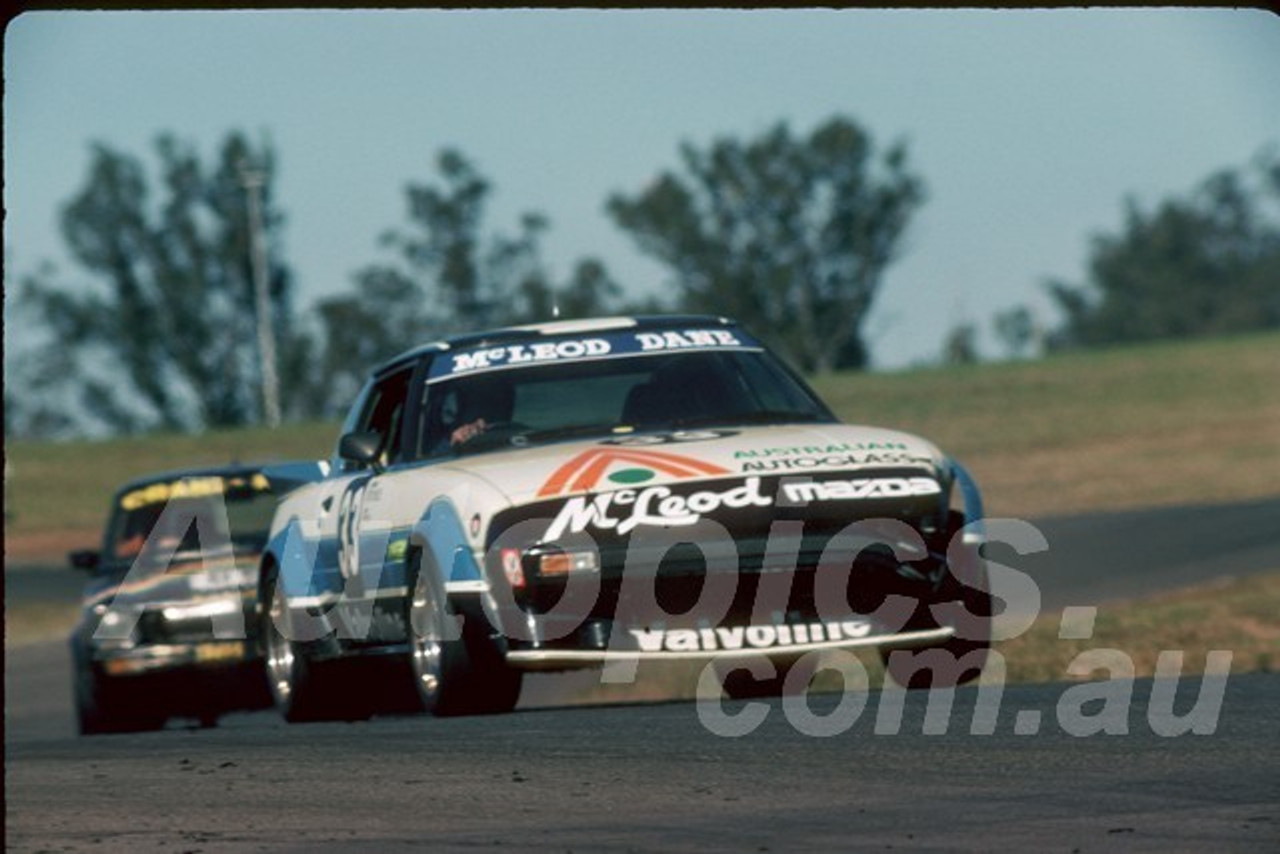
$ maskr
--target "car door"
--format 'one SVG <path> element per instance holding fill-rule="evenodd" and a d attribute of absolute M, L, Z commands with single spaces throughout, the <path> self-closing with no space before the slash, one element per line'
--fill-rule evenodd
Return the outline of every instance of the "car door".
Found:
<path fill-rule="evenodd" d="M 345 581 L 358 578 L 372 567 L 380 568 L 386 545 L 386 533 L 380 519 L 370 519 L 366 500 L 370 492 L 378 493 L 378 481 L 386 467 L 398 461 L 413 369 L 411 364 L 375 380 L 353 429 L 382 436 L 380 459 L 373 465 L 342 460 L 343 469 L 333 496 L 335 507 L 333 520 L 338 570 Z M 377 586 L 377 580 L 373 578 L 371 586 Z"/>
<path fill-rule="evenodd" d="M 352 593 L 347 582 L 358 577 L 361 563 L 361 523 L 365 492 L 377 474 L 375 467 L 342 458 L 335 449 L 326 479 L 296 491 L 286 502 L 289 521 L 280 550 L 281 575 L 290 598 L 319 604 L 344 593 Z M 409 374 L 404 371 L 373 379 L 361 391 L 345 420 L 340 434 L 371 431 L 381 435 L 386 456 L 391 456 L 402 419 Z"/>

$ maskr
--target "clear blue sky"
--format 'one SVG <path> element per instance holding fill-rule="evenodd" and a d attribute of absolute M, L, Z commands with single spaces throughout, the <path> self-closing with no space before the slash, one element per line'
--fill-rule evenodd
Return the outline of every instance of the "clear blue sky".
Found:
<path fill-rule="evenodd" d="M 207 159 L 229 129 L 269 134 L 281 157 L 279 201 L 288 215 L 284 252 L 298 275 L 300 304 L 350 285 L 352 271 L 380 257 L 377 235 L 404 220 L 403 185 L 434 178 L 433 155 L 444 146 L 460 147 L 496 185 L 487 225 L 511 233 L 521 210 L 542 210 L 553 222 L 544 248 L 557 276 L 582 256 L 597 255 L 636 294 L 664 288 L 665 270 L 644 258 L 602 212 L 610 192 L 636 193 L 661 170 L 676 167 L 680 141 L 704 145 L 719 135 L 750 136 L 785 118 L 800 133 L 833 114 L 851 115 L 882 143 L 904 137 L 930 196 L 909 230 L 904 258 L 889 270 L 868 327 L 877 366 L 891 368 L 934 357 L 952 323 L 969 319 L 987 330 L 993 312 L 1025 301 L 1051 319 L 1040 283 L 1048 276 L 1080 281 L 1091 233 L 1117 229 L 1126 195 L 1146 204 L 1187 192 L 1214 169 L 1245 164 L 1264 144 L 1280 140 L 1280 18 L 1253 9 L 1074 9 L 1070 10 L 475 11 L 43 12 L 19 16 L 6 31 L 4 115 L 5 278 L 9 284 L 47 258 L 67 267 L 57 233 L 57 210 L 84 181 L 91 140 L 151 158 L 153 137 L 166 129 L 198 145 Z"/>

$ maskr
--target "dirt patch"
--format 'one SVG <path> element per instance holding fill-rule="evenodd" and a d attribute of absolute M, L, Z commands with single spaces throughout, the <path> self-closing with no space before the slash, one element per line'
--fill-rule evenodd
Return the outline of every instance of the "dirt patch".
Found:
<path fill-rule="evenodd" d="M 1237 625 L 1249 637 L 1267 641 L 1273 641 L 1280 640 L 1280 626 L 1266 624 L 1259 620 L 1249 617 L 1242 617 L 1237 619 Z"/>

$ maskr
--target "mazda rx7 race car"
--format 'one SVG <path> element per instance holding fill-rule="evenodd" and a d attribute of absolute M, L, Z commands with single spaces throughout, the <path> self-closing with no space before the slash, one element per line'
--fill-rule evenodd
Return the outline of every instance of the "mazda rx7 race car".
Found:
<path fill-rule="evenodd" d="M 878 647 L 898 680 L 908 685 L 955 684 L 976 677 L 986 657 L 990 603 L 982 562 L 976 559 L 982 512 L 978 489 L 962 467 L 925 440 L 895 430 L 842 424 L 806 384 L 743 328 L 715 317 L 650 317 L 550 323 L 470 335 L 419 347 L 377 368 L 350 410 L 332 461 L 278 476 L 307 482 L 280 503 L 261 568 L 260 631 L 274 703 L 289 720 L 362 715 L 381 702 L 447 714 L 511 710 L 525 672 L 635 666 L 650 660 L 701 660 L 716 668 L 730 697 L 779 692 L 789 671 L 828 650 Z"/>
<path fill-rule="evenodd" d="M 210 726 L 227 710 L 270 706 L 256 644 L 253 640 L 257 570 L 277 499 L 258 467 L 234 465 L 220 468 L 191 469 L 151 475 L 126 484 L 114 495 L 101 551 L 77 551 L 70 555 L 72 565 L 91 573 L 84 592 L 81 618 L 71 637 L 74 695 L 81 734 L 156 729 L 173 716 L 193 717 Z"/>

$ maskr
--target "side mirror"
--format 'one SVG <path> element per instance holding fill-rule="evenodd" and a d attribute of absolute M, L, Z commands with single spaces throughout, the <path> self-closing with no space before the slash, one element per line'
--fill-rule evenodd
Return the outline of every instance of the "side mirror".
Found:
<path fill-rule="evenodd" d="M 379 460 L 383 443 L 382 435 L 373 431 L 361 431 L 349 433 L 341 437 L 338 450 L 342 459 L 370 467 L 377 471 L 382 469 Z"/>
<path fill-rule="evenodd" d="M 71 566 L 76 569 L 87 571 L 93 571 L 97 569 L 101 562 L 101 556 L 99 552 L 94 550 L 77 550 L 69 553 L 68 558 Z"/>

